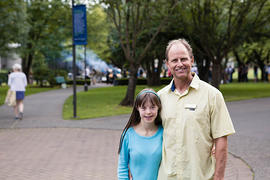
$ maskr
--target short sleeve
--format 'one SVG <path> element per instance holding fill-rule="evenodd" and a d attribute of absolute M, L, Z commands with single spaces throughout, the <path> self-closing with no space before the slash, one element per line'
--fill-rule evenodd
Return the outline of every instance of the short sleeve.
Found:
<path fill-rule="evenodd" d="M 212 137 L 215 139 L 221 137 L 230 135 L 235 133 L 234 127 L 227 108 L 223 97 L 221 93 L 222 92 L 217 91 L 217 92 L 213 98 L 211 104 L 212 104 L 210 116 L 211 120 L 211 129 Z"/>
<path fill-rule="evenodd" d="M 120 153 L 119 152 L 118 163 L 118 180 L 129 180 L 129 153 L 128 132 L 127 132 L 123 140 L 123 141 Z"/>

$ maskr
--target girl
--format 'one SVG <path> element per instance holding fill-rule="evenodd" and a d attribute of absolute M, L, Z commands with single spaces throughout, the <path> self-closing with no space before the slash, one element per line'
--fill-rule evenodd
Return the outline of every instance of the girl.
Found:
<path fill-rule="evenodd" d="M 118 180 L 128 180 L 132 178 L 134 180 L 157 180 L 158 172 L 162 154 L 162 141 L 163 129 L 161 125 L 161 120 L 159 115 L 161 108 L 161 103 L 159 98 L 155 91 L 151 89 L 143 89 L 137 96 L 134 105 L 132 113 L 129 120 L 122 133 L 121 137 L 118 151 L 119 155 L 118 166 Z"/>

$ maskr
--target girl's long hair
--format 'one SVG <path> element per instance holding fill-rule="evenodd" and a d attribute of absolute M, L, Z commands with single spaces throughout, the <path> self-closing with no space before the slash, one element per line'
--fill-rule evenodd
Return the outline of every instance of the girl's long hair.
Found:
<path fill-rule="evenodd" d="M 118 150 L 118 154 L 120 153 L 123 141 L 124 138 L 126 133 L 129 128 L 134 126 L 140 123 L 141 120 L 140 115 L 138 109 L 138 107 L 144 106 L 145 103 L 149 101 L 152 104 L 158 106 L 158 114 L 155 120 L 155 125 L 159 126 L 160 124 L 161 126 L 160 110 L 161 112 L 161 103 L 159 97 L 155 94 L 147 92 L 147 91 L 151 91 L 156 92 L 152 89 L 143 89 L 137 96 L 135 100 L 132 112 L 128 122 L 127 123 L 121 134 L 119 146 Z M 146 91 L 145 93 L 142 91 Z"/>

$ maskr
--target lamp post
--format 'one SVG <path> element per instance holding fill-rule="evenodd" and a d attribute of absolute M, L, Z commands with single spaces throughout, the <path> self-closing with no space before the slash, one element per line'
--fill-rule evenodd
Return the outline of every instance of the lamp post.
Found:
<path fill-rule="evenodd" d="M 76 106 L 77 102 L 76 101 L 76 73 L 77 75 L 76 70 L 76 49 L 75 49 L 76 47 L 74 41 L 74 31 L 72 31 L 72 43 L 73 65 L 73 117 L 75 118 L 77 117 Z M 74 4 L 74 0 L 72 0 L 72 27 L 74 27 L 74 19 L 73 12 Z"/>
<path fill-rule="evenodd" d="M 87 77 L 86 68 L 86 45 L 84 45 L 84 63 L 85 67 L 84 65 L 85 74 L 84 72 L 85 76 L 84 78 L 85 80 L 84 87 L 84 91 L 88 91 Z"/>

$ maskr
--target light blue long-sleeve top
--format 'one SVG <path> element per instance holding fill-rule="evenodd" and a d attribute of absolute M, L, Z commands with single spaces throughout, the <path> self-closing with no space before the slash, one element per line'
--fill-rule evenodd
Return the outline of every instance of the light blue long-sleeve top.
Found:
<path fill-rule="evenodd" d="M 126 133 L 124 138 L 119 156 L 118 165 L 118 180 L 129 180 L 129 168 L 131 173 L 133 180 L 156 180 L 158 175 L 159 166 L 161 161 L 162 153 L 162 146 L 163 128 L 160 126 L 157 131 L 153 136 L 145 137 L 147 136 L 142 136 L 136 133 L 133 127 L 129 128 Z"/>

